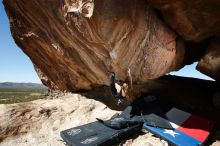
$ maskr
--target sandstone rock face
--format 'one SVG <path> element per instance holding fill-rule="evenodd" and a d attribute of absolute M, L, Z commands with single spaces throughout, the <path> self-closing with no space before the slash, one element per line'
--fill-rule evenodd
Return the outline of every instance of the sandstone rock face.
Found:
<path fill-rule="evenodd" d="M 129 76 L 132 80 L 134 84 L 141 82 L 145 82 L 149 79 L 158 77 L 166 73 L 179 68 L 182 63 L 184 52 L 183 42 L 177 38 L 176 34 L 161 21 L 145 0 L 78 0 L 74 1 L 68 0 L 31 0 L 27 1 L 15 0 L 3 0 L 11 25 L 11 30 L 14 38 L 19 47 L 30 57 L 40 78 L 45 85 L 53 89 L 66 90 L 73 91 L 81 89 L 90 89 L 95 86 L 105 85 L 109 85 L 109 72 L 115 72 L 119 80 L 127 81 Z"/>
<path fill-rule="evenodd" d="M 162 13 L 164 21 L 171 27 L 185 40 L 199 43 L 211 37 L 218 37 L 219 39 L 220 34 L 220 4 L 219 0 L 212 0 L 208 1 L 198 0 L 191 1 L 185 0 L 149 0 L 148 2 Z M 219 47 L 218 39 L 215 39 L 211 44 L 206 52 L 208 53 L 201 59 L 197 68 L 199 71 L 207 75 L 216 80 L 219 80 L 220 71 L 219 52 Z M 203 50 L 200 51 L 203 52 Z M 192 55 L 187 55 L 190 56 Z"/>
<path fill-rule="evenodd" d="M 208 47 L 206 51 L 206 53 L 199 62 L 198 66 L 197 64 L 197 69 L 203 73 L 219 81 L 220 79 L 220 38 L 215 38 Z"/>
<path fill-rule="evenodd" d="M 197 0 L 190 1 L 186 0 L 149 0 L 149 3 L 153 6 L 160 10 L 162 13 L 166 22 L 180 35 L 185 39 L 188 40 L 196 41 L 200 41 L 214 35 L 220 35 L 220 4 L 219 0 L 209 0 L 211 1 Z"/>

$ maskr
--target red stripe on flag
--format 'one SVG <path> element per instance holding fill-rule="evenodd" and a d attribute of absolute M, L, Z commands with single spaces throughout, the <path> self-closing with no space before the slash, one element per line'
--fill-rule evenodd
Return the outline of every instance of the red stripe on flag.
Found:
<path fill-rule="evenodd" d="M 179 130 L 185 133 L 202 142 L 204 142 L 207 138 L 208 137 L 211 130 L 214 124 L 214 122 L 210 120 L 194 115 L 191 115 L 183 124 L 178 127 L 178 131 Z"/>

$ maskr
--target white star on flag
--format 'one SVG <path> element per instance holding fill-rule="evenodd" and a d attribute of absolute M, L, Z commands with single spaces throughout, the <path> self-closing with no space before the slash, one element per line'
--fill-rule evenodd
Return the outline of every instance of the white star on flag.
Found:
<path fill-rule="evenodd" d="M 180 135 L 180 134 L 173 131 L 174 130 L 170 130 L 164 129 L 166 130 L 162 133 L 166 133 L 169 134 L 174 137 L 176 136 L 174 135 Z"/>

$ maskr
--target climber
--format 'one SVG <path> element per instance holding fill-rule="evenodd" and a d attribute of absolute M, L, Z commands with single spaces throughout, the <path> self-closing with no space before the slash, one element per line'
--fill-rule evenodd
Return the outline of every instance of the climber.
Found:
<path fill-rule="evenodd" d="M 122 86 L 115 82 L 116 79 L 115 74 L 113 71 L 111 74 L 111 78 L 110 82 L 111 92 L 114 97 L 118 100 L 117 104 L 120 105 L 124 100 L 125 98 L 126 100 L 127 93 L 126 95 L 128 87 L 128 86 L 125 82 Z"/>

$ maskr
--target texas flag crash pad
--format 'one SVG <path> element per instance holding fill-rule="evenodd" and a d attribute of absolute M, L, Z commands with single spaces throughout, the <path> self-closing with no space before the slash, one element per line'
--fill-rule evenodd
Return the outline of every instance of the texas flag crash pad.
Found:
<path fill-rule="evenodd" d="M 174 130 L 158 128 L 144 124 L 143 128 L 166 140 L 171 144 L 173 145 L 184 146 L 196 146 L 201 145 L 205 142 L 209 135 L 214 125 L 213 121 L 196 115 L 185 112 L 176 108 L 173 108 L 167 112 L 166 115 L 167 119 L 171 124 L 174 129 Z"/>

